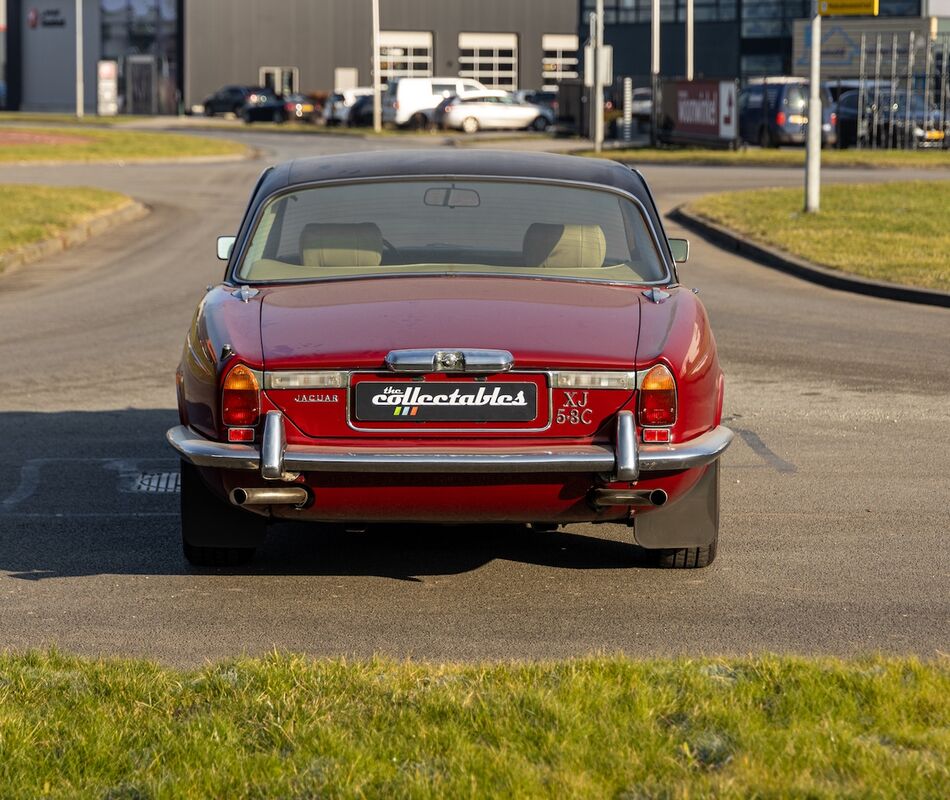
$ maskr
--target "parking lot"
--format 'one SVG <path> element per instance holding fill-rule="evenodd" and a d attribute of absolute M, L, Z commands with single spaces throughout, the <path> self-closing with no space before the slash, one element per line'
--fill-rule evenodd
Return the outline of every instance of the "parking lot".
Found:
<path fill-rule="evenodd" d="M 635 654 L 780 651 L 845 654 L 878 650 L 933 655 L 950 647 L 950 558 L 943 544 L 949 518 L 946 475 L 950 472 L 950 315 L 946 310 L 875 300 L 820 288 L 763 268 L 693 237 L 693 252 L 681 276 L 700 291 L 713 323 L 727 380 L 725 416 L 739 435 L 724 459 L 722 543 L 719 560 L 708 570 L 675 574 L 647 569 L 636 561 L 624 527 L 580 525 L 554 534 L 516 528 L 386 528 L 351 534 L 335 528 L 276 526 L 258 561 L 240 570 L 199 571 L 182 561 L 178 537 L 176 464 L 163 433 L 176 419 L 173 374 L 193 305 L 222 269 L 213 252 L 215 234 L 232 232 L 256 177 L 267 163 L 300 155 L 392 147 L 439 146 L 421 136 L 382 140 L 253 132 L 241 134 L 262 156 L 236 163 L 5 167 L 2 181 L 95 186 L 126 192 L 152 208 L 149 217 L 5 277 L 0 293 L 0 356 L 8 379 L 0 387 L 0 622 L 9 648 L 55 645 L 80 653 L 139 654 L 178 664 L 281 647 L 316 654 L 387 654 L 437 659 L 565 656 L 599 650 Z M 801 185 L 799 170 L 654 165 L 643 169 L 664 212 L 697 195 L 728 188 Z M 859 182 L 934 176 L 919 170 L 826 170 L 825 180 Z"/>

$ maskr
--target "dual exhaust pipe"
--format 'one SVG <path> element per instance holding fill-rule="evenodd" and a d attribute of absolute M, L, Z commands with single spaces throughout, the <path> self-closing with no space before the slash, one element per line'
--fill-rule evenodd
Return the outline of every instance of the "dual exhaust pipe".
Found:
<path fill-rule="evenodd" d="M 290 505 L 302 507 L 309 501 L 309 494 L 306 488 L 300 487 L 265 487 L 263 488 L 238 488 L 232 489 L 229 495 L 230 500 L 235 506 L 256 505 Z"/>

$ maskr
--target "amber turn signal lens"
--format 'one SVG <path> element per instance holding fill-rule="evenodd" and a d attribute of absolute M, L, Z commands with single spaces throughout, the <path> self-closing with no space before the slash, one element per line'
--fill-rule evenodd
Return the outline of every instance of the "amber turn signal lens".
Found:
<path fill-rule="evenodd" d="M 668 368 L 663 365 L 657 365 L 647 372 L 642 381 L 639 394 L 639 421 L 642 426 L 662 426 L 671 425 L 675 422 L 676 414 L 676 391 L 674 379 Z"/>
<path fill-rule="evenodd" d="M 230 370 L 224 381 L 222 396 L 222 418 L 225 425 L 230 426 L 254 426 L 259 421 L 260 409 L 259 383 L 253 372 L 243 365 L 238 364 Z"/>

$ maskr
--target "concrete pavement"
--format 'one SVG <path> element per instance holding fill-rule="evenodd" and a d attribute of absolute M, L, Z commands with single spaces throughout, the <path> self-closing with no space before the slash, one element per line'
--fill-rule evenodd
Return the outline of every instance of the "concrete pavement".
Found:
<path fill-rule="evenodd" d="M 204 287 L 222 274 L 214 255 L 214 236 L 234 229 L 263 161 L 230 164 L 31 167 L 3 167 L 0 180 L 92 185 L 126 192 L 153 207 L 148 218 L 25 269 L 0 283 L 0 358 L 6 378 L 0 390 L 0 647 L 58 646 L 86 654 L 142 655 L 182 664 L 279 647 L 316 654 L 372 654 L 446 659 L 545 658 L 619 649 L 632 654 L 785 651 L 846 654 L 879 650 L 930 655 L 950 651 L 950 557 L 943 545 L 950 518 L 950 406 L 950 311 L 853 296 L 807 284 L 697 241 L 680 277 L 698 289 L 710 313 L 727 377 L 726 415 L 739 436 L 724 460 L 722 543 L 719 560 L 708 570 L 674 573 L 645 569 L 634 560 L 627 531 L 619 526 L 579 526 L 551 535 L 510 528 L 393 528 L 356 535 L 325 527 L 275 526 L 257 562 L 241 570 L 195 571 L 179 555 L 175 462 L 162 434 L 176 419 L 172 376 L 186 327 Z M 798 170 L 647 166 L 644 171 L 663 210 L 710 190 L 801 183 Z M 273 160 L 311 153 L 426 145 L 425 141 L 371 142 L 340 137 L 245 134 Z M 908 171 L 825 170 L 825 179 L 850 182 L 911 177 Z"/>

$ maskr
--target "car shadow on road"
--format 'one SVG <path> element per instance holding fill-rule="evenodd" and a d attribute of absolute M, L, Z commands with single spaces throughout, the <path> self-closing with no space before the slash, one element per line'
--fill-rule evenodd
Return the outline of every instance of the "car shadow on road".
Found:
<path fill-rule="evenodd" d="M 205 570 L 190 566 L 181 555 L 178 508 L 178 461 L 164 440 L 165 430 L 176 422 L 175 411 L 163 409 L 130 409 L 98 412 L 0 412 L 0 440 L 5 443 L 0 466 L 0 571 L 24 580 L 93 575 L 161 575 L 230 574 L 374 576 L 414 582 L 426 576 L 463 574 L 500 559 L 557 569 L 625 569 L 647 565 L 640 550 L 632 545 L 632 531 L 620 525 L 597 526 L 595 535 L 581 535 L 568 529 L 549 533 L 518 525 L 473 526 L 379 525 L 362 532 L 346 531 L 342 526 L 293 523 L 271 524 L 267 540 L 251 564 L 236 568 Z"/>

